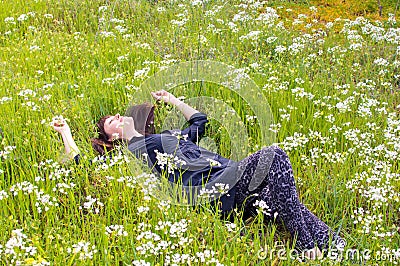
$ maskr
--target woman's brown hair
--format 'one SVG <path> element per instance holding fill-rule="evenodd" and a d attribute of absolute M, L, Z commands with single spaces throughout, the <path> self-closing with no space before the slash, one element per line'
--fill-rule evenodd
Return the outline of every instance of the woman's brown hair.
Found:
<path fill-rule="evenodd" d="M 144 136 L 155 133 L 154 120 L 154 106 L 149 103 L 143 103 L 145 104 L 135 105 L 129 108 L 125 116 L 129 116 L 133 118 L 135 130 Z M 111 151 L 125 142 L 121 139 L 109 141 L 109 137 L 106 133 L 104 129 L 104 125 L 105 121 L 111 115 L 108 115 L 101 118 L 96 125 L 98 136 L 97 138 L 92 138 L 91 140 L 93 148 L 101 155 Z"/>

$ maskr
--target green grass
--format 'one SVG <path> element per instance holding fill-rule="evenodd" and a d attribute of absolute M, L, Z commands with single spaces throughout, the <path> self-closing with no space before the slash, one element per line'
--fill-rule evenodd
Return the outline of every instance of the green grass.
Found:
<path fill-rule="evenodd" d="M 240 212 L 232 216 L 237 227 L 230 233 L 224 221 L 206 207 L 194 209 L 171 204 L 164 207 L 157 198 L 151 197 L 136 183 L 130 180 L 146 171 L 137 161 L 123 162 L 99 171 L 85 161 L 80 165 L 69 163 L 38 168 L 41 161 L 60 162 L 63 158 L 63 141 L 48 125 L 54 115 L 67 117 L 77 143 L 88 160 L 95 157 L 90 145 L 95 123 L 103 114 L 124 113 L 129 104 L 143 102 L 133 87 L 139 87 L 145 79 L 168 65 L 193 60 L 212 60 L 243 69 L 256 83 L 268 101 L 275 119 L 274 124 L 281 124 L 275 141 L 287 151 L 292 162 L 301 202 L 348 241 L 348 248 L 372 251 L 369 263 L 390 264 L 388 260 L 377 256 L 384 250 L 398 251 L 399 235 L 399 111 L 400 107 L 398 45 L 390 36 L 400 36 L 394 21 L 339 20 L 328 30 L 324 21 L 305 19 L 303 24 L 292 25 L 293 19 L 280 5 L 273 5 L 280 17 L 265 23 L 255 19 L 268 11 L 267 5 L 240 7 L 238 1 L 208 1 L 198 6 L 186 1 L 8 1 L 0 1 L 0 126 L 4 134 L 1 138 L 0 151 L 16 146 L 7 157 L 0 156 L 0 262 L 5 265 L 21 263 L 30 264 L 44 260 L 55 265 L 129 265 L 135 260 L 144 260 L 152 265 L 165 265 L 172 254 L 186 254 L 200 259 L 195 253 L 210 250 L 215 253 L 205 260 L 210 262 L 212 257 L 225 265 L 290 265 L 298 262 L 275 255 L 259 256 L 261 248 L 274 247 L 280 240 L 288 253 L 293 243 L 287 232 L 273 225 L 264 225 L 261 216 L 243 223 Z M 270 144 L 261 142 L 262 129 L 254 121 L 246 120 L 246 115 L 254 115 L 245 100 L 218 84 L 193 82 L 173 89 L 174 95 L 187 97 L 208 96 L 220 100 L 233 108 L 246 126 L 248 154 Z M 218 117 L 211 119 L 207 134 L 222 155 L 229 156 L 233 144 L 225 126 Z M 151 240 L 156 245 L 164 239 L 167 244 L 161 250 L 141 252 L 137 248 L 150 240 L 137 239 L 145 230 L 160 235 L 160 240 Z M 68 248 L 81 241 L 92 243 L 97 251 L 91 259 L 79 260 L 79 254 L 68 253 Z M 13 247 L 14 255 L 5 247 L 16 229 L 23 229 L 24 246 L 34 246 L 37 250 L 31 254 L 21 247 Z M 160 221 L 175 223 L 183 220 L 191 221 L 175 235 L 155 228 Z M 89 195 L 104 203 L 96 214 L 81 208 Z M 364 30 L 372 25 L 378 25 L 384 33 L 395 32 L 385 39 L 378 40 Z M 123 225 L 128 236 L 105 235 L 105 227 L 112 225 Z M 165 118 L 173 109 L 159 106 L 157 127 L 161 128 Z M 35 187 L 31 190 L 12 193 L 11 188 L 25 180 Z M 38 191 L 51 196 L 47 211 L 39 200 Z M 253 31 L 261 31 L 253 41 L 242 37 Z M 240 11 L 249 16 L 245 21 L 233 20 Z M 62 168 L 72 172 L 54 177 L 54 173 Z M 358 133 L 350 139 L 344 132 L 358 129 Z M 58 187 L 61 182 L 70 185 L 63 194 Z M 170 21 L 188 19 L 182 26 L 173 25 Z M 297 52 L 289 49 L 294 42 L 302 44 Z M 303 88 L 309 98 L 296 93 L 297 87 Z M 342 112 L 336 105 L 345 101 L 349 102 Z M 137 71 L 149 68 L 146 75 L 139 77 Z M 138 214 L 138 207 L 149 207 L 147 212 Z M 17 21 L 18 17 L 29 12 L 27 20 Z M 354 214 L 360 207 L 369 214 Z M 282 53 L 277 52 L 278 45 L 288 48 Z M 362 47 L 352 50 L 353 43 L 361 43 Z M 118 24 L 127 30 L 122 33 L 118 32 Z M 191 265 L 202 265 L 206 262 L 193 261 Z M 379 66 L 378 58 L 388 60 Z M 14 17 L 14 22 L 7 22 L 6 17 Z M 99 11 L 99 6 L 107 6 L 107 10 Z M 368 192 L 381 197 L 370 198 Z M 217 6 L 221 11 L 210 14 Z M 369 231 L 362 228 L 370 222 Z M 353 264 L 348 259 L 340 264 Z M 105 38 L 104 31 L 113 35 Z M 343 159 L 335 160 L 334 153 Z M 340 127 L 336 134 L 333 126 Z M 286 29 L 279 26 L 282 21 Z"/>

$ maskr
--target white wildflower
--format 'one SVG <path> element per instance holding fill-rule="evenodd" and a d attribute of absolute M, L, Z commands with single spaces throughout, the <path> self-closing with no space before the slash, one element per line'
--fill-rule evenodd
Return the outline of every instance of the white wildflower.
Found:
<path fill-rule="evenodd" d="M 95 246 L 90 244 L 92 243 L 88 242 L 81 241 L 76 244 L 74 244 L 73 243 L 72 248 L 68 248 L 67 251 L 68 253 L 77 254 L 79 255 L 79 260 L 93 259 L 94 254 L 98 252 Z"/>
<path fill-rule="evenodd" d="M 83 206 L 79 206 L 79 209 L 86 209 L 89 213 L 93 213 L 97 214 L 101 211 L 100 210 L 104 205 L 99 199 L 95 198 L 92 198 L 90 195 L 86 197 L 87 202 L 84 202 Z"/>
<path fill-rule="evenodd" d="M 271 214 L 270 211 L 271 213 L 271 208 L 267 205 L 265 201 L 261 200 L 256 200 L 254 204 L 253 205 L 253 206 L 258 207 L 257 212 L 258 213 L 262 212 L 264 214 L 268 216 L 272 215 Z"/>
<path fill-rule="evenodd" d="M 211 167 L 215 166 L 219 166 L 217 167 L 221 166 L 221 163 L 217 161 L 210 158 L 205 159 L 209 162 Z"/>
<path fill-rule="evenodd" d="M 124 226 L 122 225 L 109 225 L 111 226 L 106 226 L 105 230 L 105 234 L 110 237 L 111 236 L 128 236 L 128 235 L 127 231 L 124 230 Z"/>

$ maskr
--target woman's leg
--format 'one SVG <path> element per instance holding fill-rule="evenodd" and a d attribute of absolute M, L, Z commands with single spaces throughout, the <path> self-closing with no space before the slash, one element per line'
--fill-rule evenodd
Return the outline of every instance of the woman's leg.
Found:
<path fill-rule="evenodd" d="M 321 221 L 305 208 L 300 202 L 298 198 L 293 175 L 293 171 L 288 157 L 284 151 L 277 147 L 270 147 L 259 151 L 251 155 L 239 163 L 239 172 L 242 172 L 242 177 L 237 184 L 238 189 L 235 197 L 236 203 L 244 208 L 245 215 L 250 215 L 255 214 L 258 207 L 253 205 L 257 201 L 263 200 L 270 209 L 270 215 L 265 217 L 273 220 L 275 212 L 277 214 L 276 219 L 280 219 L 296 239 L 296 248 L 300 250 L 312 249 L 317 245 L 324 248 L 329 239 L 330 228 Z M 253 183 L 259 184 L 258 187 L 251 187 Z M 266 177 L 264 173 L 268 173 Z"/>
<path fill-rule="evenodd" d="M 330 228 L 322 221 L 318 218 L 309 210 L 301 203 L 302 214 L 312 236 L 317 245 L 321 251 L 331 248 L 335 248 L 339 250 L 343 250 L 347 242 L 339 236 Z"/>

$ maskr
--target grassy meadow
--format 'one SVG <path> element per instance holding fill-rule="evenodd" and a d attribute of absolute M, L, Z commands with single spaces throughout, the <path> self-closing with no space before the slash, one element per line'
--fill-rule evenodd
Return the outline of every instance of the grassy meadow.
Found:
<path fill-rule="evenodd" d="M 400 263 L 400 169 L 400 31 L 394 14 L 397 10 L 396 1 L 380 1 L 383 7 L 380 17 L 376 1 L 346 1 L 335 6 L 335 1 L 235 1 L 210 0 L 176 1 L 97 1 L 1 0 L 0 8 L 0 265 L 338 265 L 390 265 Z M 124 113 L 129 103 L 142 103 L 144 99 L 134 96 L 144 81 L 155 73 L 177 63 L 192 60 L 211 60 L 231 65 L 255 81 L 270 105 L 274 120 L 269 128 L 260 129 L 257 120 L 246 102 L 223 86 L 196 82 L 170 89 L 175 95 L 184 97 L 207 96 L 223 101 L 238 113 L 249 135 L 248 154 L 270 143 L 262 143 L 260 133 L 264 129 L 276 135 L 276 143 L 287 152 L 291 160 L 301 201 L 322 220 L 347 240 L 347 249 L 357 253 L 350 259 L 344 252 L 342 260 L 332 254 L 321 261 L 300 262 L 289 256 L 294 242 L 286 231 L 274 224 L 265 224 L 261 215 L 243 222 L 239 211 L 233 214 L 233 222 L 224 221 L 206 206 L 185 207 L 151 196 L 157 178 L 126 153 L 118 154 L 105 164 L 89 164 L 98 155 L 91 149 L 90 138 L 95 136 L 95 122 L 105 114 Z M 59 114 L 67 118 L 83 157 L 81 165 L 65 159 L 62 138 L 48 124 Z M 206 136 L 221 154 L 228 156 L 231 143 L 222 123 L 211 118 Z M 160 129 L 171 108 L 159 105 L 156 127 Z"/>

